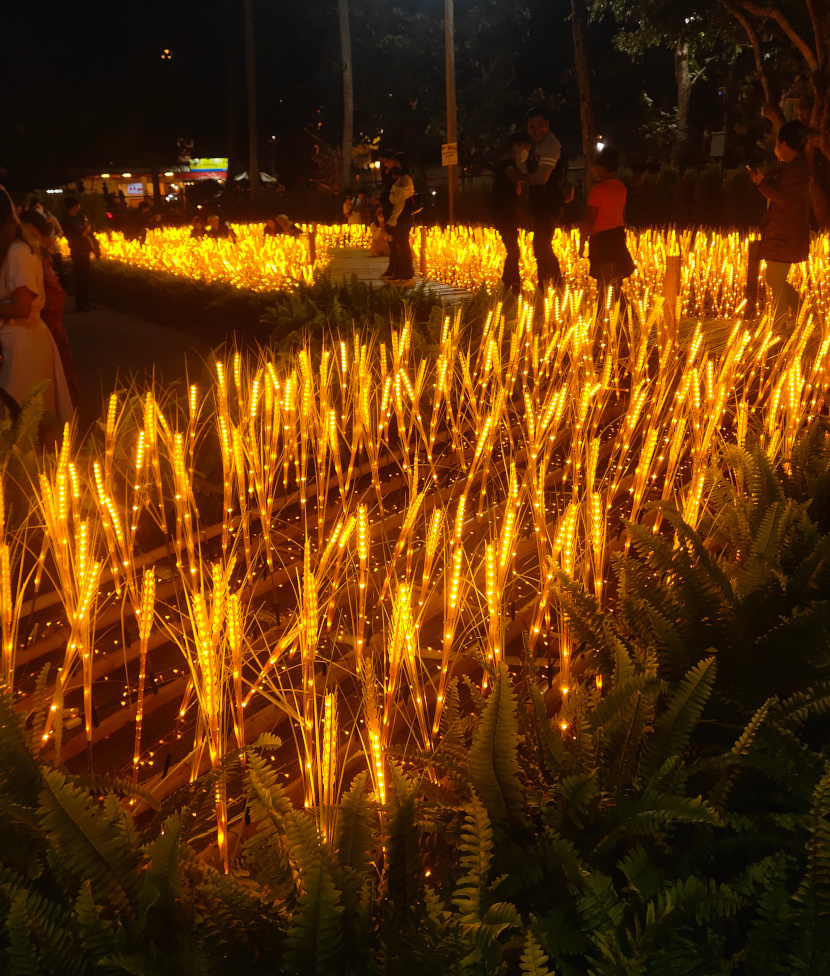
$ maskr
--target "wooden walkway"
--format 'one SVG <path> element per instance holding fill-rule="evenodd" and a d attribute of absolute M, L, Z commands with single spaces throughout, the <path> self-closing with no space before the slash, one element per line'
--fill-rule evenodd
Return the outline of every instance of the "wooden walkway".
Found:
<path fill-rule="evenodd" d="M 377 287 L 388 287 L 387 283 L 381 280 L 379 276 L 385 271 L 388 264 L 388 257 L 372 257 L 368 250 L 356 248 L 332 248 L 330 252 L 332 260 L 327 271 L 333 281 L 340 281 L 354 276 L 360 280 L 368 282 Z M 415 287 L 425 283 L 426 287 L 449 304 L 457 304 L 471 296 L 470 292 L 431 280 L 415 274 Z"/>

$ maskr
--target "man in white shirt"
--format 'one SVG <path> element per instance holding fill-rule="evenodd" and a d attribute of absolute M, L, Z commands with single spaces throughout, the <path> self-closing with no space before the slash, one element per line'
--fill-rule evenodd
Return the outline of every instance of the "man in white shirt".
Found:
<path fill-rule="evenodd" d="M 564 201 L 562 191 L 553 174 L 561 153 L 561 143 L 551 131 L 547 112 L 542 108 L 534 107 L 526 115 L 527 129 L 533 143 L 526 165 L 529 188 L 529 210 L 533 228 L 533 249 L 537 264 L 538 285 L 543 292 L 550 286 L 561 287 L 562 277 L 559 262 L 553 250 L 552 239 L 556 223 L 560 217 Z"/>

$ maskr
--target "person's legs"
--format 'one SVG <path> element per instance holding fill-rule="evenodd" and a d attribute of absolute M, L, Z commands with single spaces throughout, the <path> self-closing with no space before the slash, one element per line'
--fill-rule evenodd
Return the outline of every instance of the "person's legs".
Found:
<path fill-rule="evenodd" d="M 537 263 L 537 273 L 539 288 L 544 290 L 551 285 L 558 288 L 561 284 L 562 278 L 559 263 L 552 246 L 552 240 L 555 224 L 555 215 L 543 213 L 536 213 L 533 220 L 533 250 Z"/>
<path fill-rule="evenodd" d="M 502 279 L 505 287 L 517 292 L 521 287 L 520 262 L 520 250 L 518 242 L 518 226 L 505 224 L 497 226 L 497 231 L 501 237 L 507 252 L 504 265 Z"/>
<path fill-rule="evenodd" d="M 386 231 L 388 237 L 389 259 L 387 270 L 382 276 L 384 279 L 393 280 L 399 278 L 398 268 L 400 263 L 397 240 L 394 234 L 394 228 L 387 226 Z"/>
<path fill-rule="evenodd" d="M 791 309 L 797 315 L 799 302 L 797 293 L 794 288 L 787 280 L 791 264 L 783 262 L 767 261 L 766 265 L 765 280 L 770 293 L 770 303 L 773 310 L 773 325 L 777 326 L 784 320 Z"/>
<path fill-rule="evenodd" d="M 90 258 L 89 253 L 76 253 L 71 255 L 75 279 L 75 303 L 76 311 L 82 311 L 89 307 L 90 303 Z"/>
<path fill-rule="evenodd" d="M 391 230 L 397 253 L 396 270 L 396 279 L 406 281 L 414 278 L 413 256 L 410 241 L 410 233 L 413 221 L 400 218 L 397 223 Z"/>

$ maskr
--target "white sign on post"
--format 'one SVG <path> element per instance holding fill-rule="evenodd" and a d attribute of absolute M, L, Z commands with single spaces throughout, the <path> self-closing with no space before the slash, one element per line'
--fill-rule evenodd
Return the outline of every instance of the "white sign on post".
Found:
<path fill-rule="evenodd" d="M 442 144 L 442 166 L 446 167 L 458 165 L 458 154 L 457 143 Z"/>

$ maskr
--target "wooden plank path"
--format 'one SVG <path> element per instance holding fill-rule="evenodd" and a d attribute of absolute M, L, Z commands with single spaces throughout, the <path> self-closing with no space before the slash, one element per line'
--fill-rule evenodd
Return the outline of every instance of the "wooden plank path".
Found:
<path fill-rule="evenodd" d="M 388 257 L 373 257 L 367 249 L 355 248 L 333 248 L 329 251 L 332 258 L 328 271 L 332 281 L 342 281 L 353 276 L 362 281 L 368 282 L 377 287 L 388 287 L 387 283 L 380 279 L 380 275 L 385 271 L 388 264 Z M 415 279 L 415 287 L 425 283 L 426 287 L 449 304 L 458 304 L 472 295 L 469 291 L 453 287 L 416 274 Z"/>

